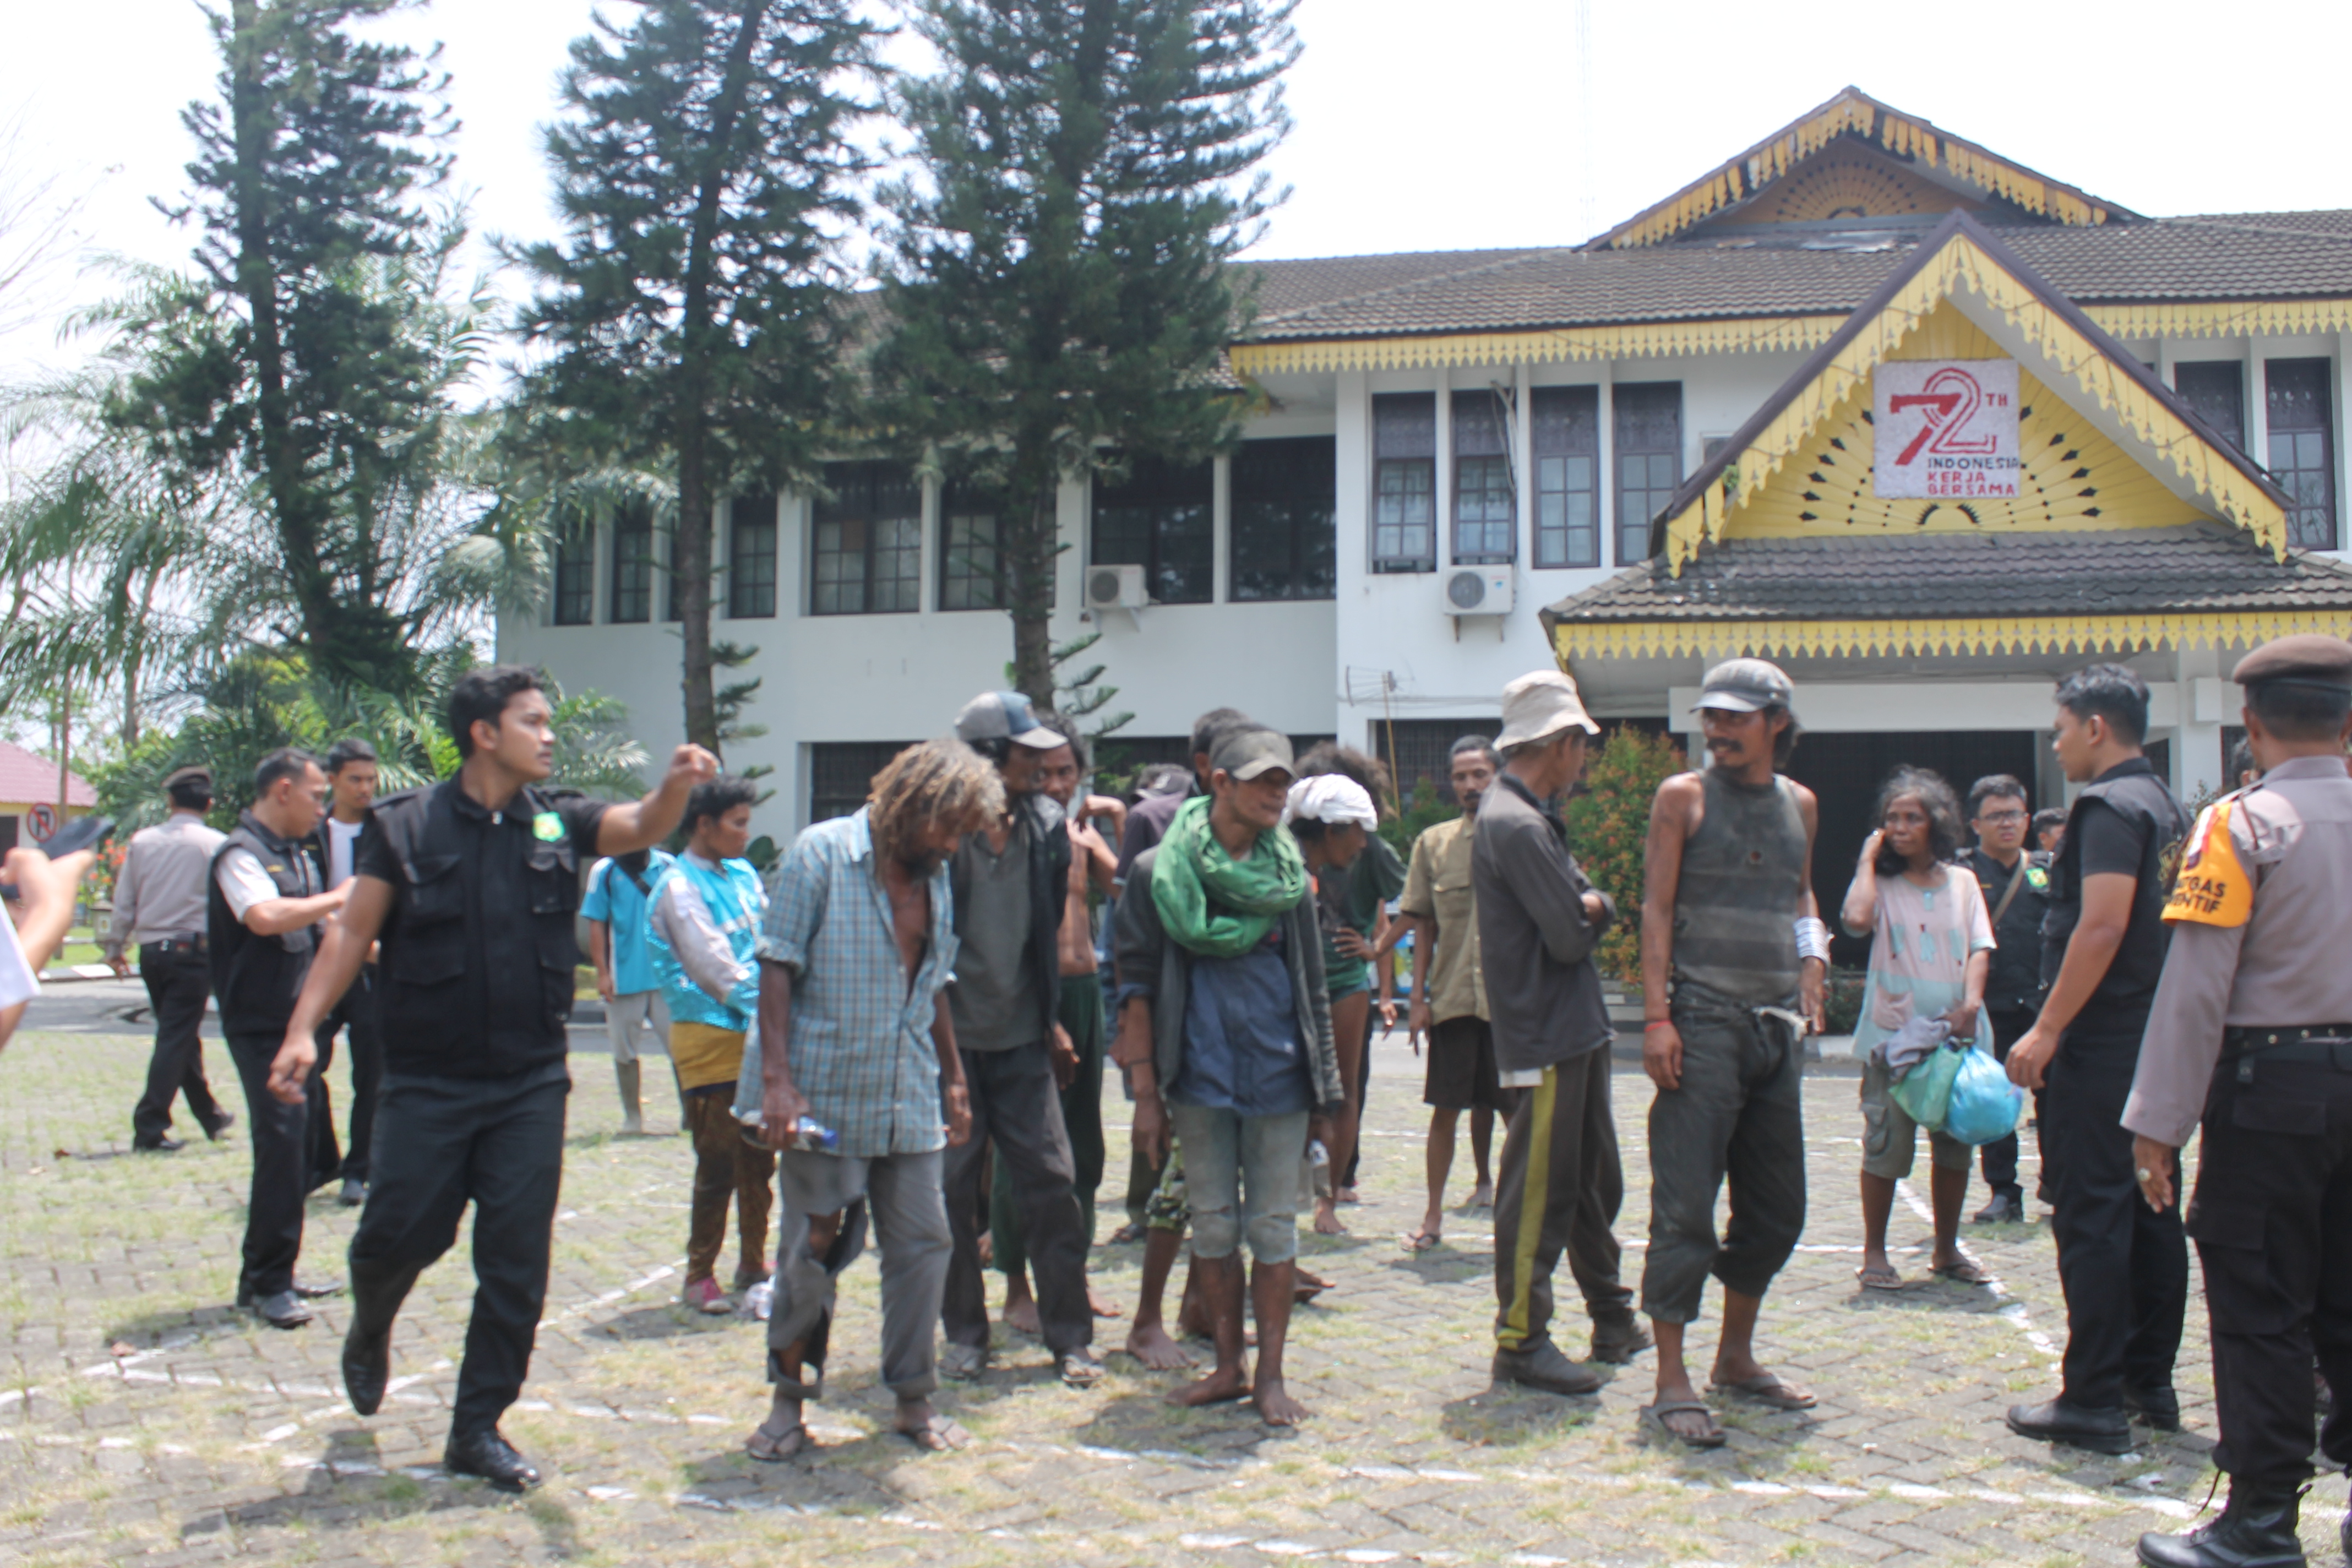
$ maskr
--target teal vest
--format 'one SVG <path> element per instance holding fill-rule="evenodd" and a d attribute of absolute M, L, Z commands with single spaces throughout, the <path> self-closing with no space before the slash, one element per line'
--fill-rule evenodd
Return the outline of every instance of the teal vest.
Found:
<path fill-rule="evenodd" d="M 754 1021 L 758 993 L 757 942 L 768 900 L 759 874 L 745 859 L 730 859 L 714 871 L 681 854 L 656 878 L 648 901 L 649 911 L 669 894 L 669 879 L 683 877 L 700 898 L 711 921 L 729 943 L 737 963 L 748 969 L 748 975 L 723 1002 L 716 1001 L 688 977 L 658 923 L 648 921 L 648 951 L 673 1021 L 692 1023 L 736 1032 L 749 1032 Z"/>

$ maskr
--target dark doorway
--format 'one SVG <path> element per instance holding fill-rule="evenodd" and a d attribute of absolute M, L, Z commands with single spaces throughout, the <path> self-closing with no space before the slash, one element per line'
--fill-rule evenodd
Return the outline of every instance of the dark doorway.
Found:
<path fill-rule="evenodd" d="M 1813 862 L 1813 886 L 1822 917 L 1832 931 L 1834 964 L 1860 968 L 1867 960 L 1869 941 L 1846 937 L 1839 926 L 1838 914 L 1864 841 L 1876 825 L 1874 816 L 1878 790 L 1891 770 L 1904 764 L 1929 769 L 1943 776 L 1965 804 L 1968 789 L 1981 776 L 2004 773 L 2022 781 L 2031 795 L 2036 774 L 2037 736 L 2031 731 L 1877 732 L 1874 733 L 1808 733 L 1801 739 L 1787 772 L 1815 793 L 1821 813 Z M 2051 803 L 2036 799 L 2029 801 L 2033 809 Z"/>

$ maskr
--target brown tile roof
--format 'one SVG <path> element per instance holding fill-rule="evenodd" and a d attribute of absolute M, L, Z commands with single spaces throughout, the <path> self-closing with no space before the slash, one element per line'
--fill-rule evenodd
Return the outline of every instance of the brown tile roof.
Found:
<path fill-rule="evenodd" d="M 1566 626 L 1660 621 L 1942 619 L 2302 608 L 2352 609 L 2352 567 L 2301 552 L 2277 561 L 2247 533 L 2215 522 L 2143 530 L 1849 538 L 1734 539 L 1705 545 L 1676 578 L 1662 558 L 1636 566 L 1548 608 L 1546 621 Z"/>
<path fill-rule="evenodd" d="M 1927 231 L 1919 226 L 1891 226 L 1844 235 L 1801 231 L 1707 238 L 1632 250 L 1591 252 L 1564 247 L 1254 263 L 1260 283 L 1260 315 L 1244 340 L 1264 342 L 1534 330 L 1590 324 L 1849 311 L 1858 307 L 1899 268 Z M 2091 227 L 2009 226 L 1992 231 L 2069 299 L 2089 302 L 2352 296 L 2352 211 L 2167 219 Z"/>

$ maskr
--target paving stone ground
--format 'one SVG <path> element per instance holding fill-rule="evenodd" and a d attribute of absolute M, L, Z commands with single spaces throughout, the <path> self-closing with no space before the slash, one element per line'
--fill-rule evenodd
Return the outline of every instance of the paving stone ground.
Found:
<path fill-rule="evenodd" d="M 1642 1433 L 1650 1358 L 1619 1372 L 1597 1399 L 1565 1400 L 1489 1385 L 1491 1217 L 1455 1213 L 1442 1248 L 1413 1258 L 1398 1242 L 1420 1212 L 1422 1141 L 1417 1068 L 1399 1037 L 1379 1053 L 1361 1207 L 1344 1211 L 1354 1235 L 1303 1247 L 1339 1288 L 1297 1321 L 1292 1377 L 1316 1418 L 1297 1433 L 1272 1434 L 1241 1407 L 1179 1413 L 1160 1398 L 1172 1381 L 1118 1356 L 1097 1391 L 1062 1388 L 1040 1345 L 1001 1331 L 996 1369 L 942 1401 L 980 1441 L 963 1456 L 923 1457 L 887 1432 L 889 1395 L 875 1384 L 876 1290 L 870 1260 L 849 1279 L 814 1457 L 765 1468 L 739 1448 L 764 1405 L 761 1324 L 691 1315 L 677 1305 L 689 1157 L 680 1138 L 622 1139 L 604 1059 L 580 1056 L 551 1289 L 528 1394 L 505 1429 L 551 1476 L 542 1492 L 513 1501 L 437 1468 L 471 1281 L 461 1252 L 425 1276 L 397 1331 L 394 1392 L 377 1418 L 354 1417 L 334 1370 L 346 1306 L 328 1300 L 311 1328 L 280 1332 L 229 1310 L 249 1154 L 241 1138 L 163 1158 L 124 1152 L 146 1042 L 122 1034 L 33 1032 L 0 1057 L 0 1560 L 30 1563 L 1256 1563 L 1286 1559 L 1447 1563 L 2125 1563 L 2141 1531 L 2180 1527 L 2206 1496 L 2213 1414 L 2200 1304 L 2180 1362 L 2186 1431 L 2110 1460 L 2019 1440 L 2000 1422 L 2008 1404 L 2051 1390 L 2064 1323 L 2046 1224 L 1971 1228 L 1967 1244 L 2000 1280 L 1990 1289 L 1925 1281 L 1926 1194 L 1906 1188 L 1893 1237 L 1913 1286 L 1899 1296 L 1859 1291 L 1855 1079 L 1828 1066 L 1807 1081 L 1812 1214 L 1801 1250 L 1767 1303 L 1767 1358 L 1821 1394 L 1820 1409 L 1790 1416 L 1726 1405 L 1728 1447 L 1694 1456 Z M 1646 1229 L 1646 1080 L 1627 1064 L 1613 1084 L 1627 1165 L 1628 1272 Z M 353 1215 L 322 1199 L 310 1209 L 310 1271 L 337 1274 Z M 2304 1534 L 2315 1561 L 2332 1563 L 2344 1482 L 2327 1479 L 2312 1498 Z M 1132 1302 L 1140 1249 L 1097 1247 L 1093 1266 L 1108 1295 Z M 1117 1223 L 1127 1148 L 1115 1135 L 1101 1226 Z M 216 1086 L 236 1081 L 217 1044 L 207 1062 Z M 653 1128 L 674 1128 L 675 1106 L 657 1099 Z M 1468 1193 L 1466 1141 L 1454 1196 Z"/>

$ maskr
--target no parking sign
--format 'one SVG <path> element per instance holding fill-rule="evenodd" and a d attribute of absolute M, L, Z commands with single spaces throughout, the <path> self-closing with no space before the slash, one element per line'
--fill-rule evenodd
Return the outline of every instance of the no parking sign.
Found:
<path fill-rule="evenodd" d="M 47 840 L 58 831 L 59 822 L 56 807 L 47 803 L 32 805 L 26 822 L 29 837 L 37 843 Z"/>

